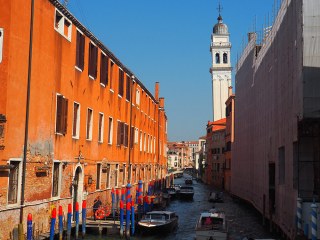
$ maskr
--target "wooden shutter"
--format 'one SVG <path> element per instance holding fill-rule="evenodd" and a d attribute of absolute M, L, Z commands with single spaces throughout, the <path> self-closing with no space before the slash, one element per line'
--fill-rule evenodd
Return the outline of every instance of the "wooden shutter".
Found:
<path fill-rule="evenodd" d="M 118 121 L 117 132 L 117 146 L 120 146 L 121 144 L 121 126 L 122 126 L 120 121 Z"/>
<path fill-rule="evenodd" d="M 77 31 L 76 42 L 76 66 L 80 68 L 80 52 L 81 40 L 81 36 L 80 32 Z"/>
<path fill-rule="evenodd" d="M 124 146 L 128 147 L 128 134 L 129 126 L 126 124 L 124 124 Z"/>
<path fill-rule="evenodd" d="M 127 76 L 126 79 L 126 98 L 129 102 L 130 101 L 131 89 L 131 83 L 130 85 L 131 81 L 130 83 L 131 80 L 129 76 Z"/>
<path fill-rule="evenodd" d="M 119 69 L 119 95 L 122 96 L 123 96 L 123 74 L 124 74 L 122 70 Z"/>
<path fill-rule="evenodd" d="M 80 69 L 82 69 L 83 71 L 84 67 L 84 59 L 85 43 L 85 39 L 84 35 L 80 34 L 80 40 L 81 38 L 80 45 L 80 57 L 79 55 L 80 59 L 79 64 Z"/>
<path fill-rule="evenodd" d="M 132 125 L 130 133 L 130 148 L 133 148 L 135 137 L 135 129 Z"/>
<path fill-rule="evenodd" d="M 57 95 L 57 101 L 56 118 L 56 133 L 62 133 L 62 124 L 61 126 L 62 120 L 61 120 L 62 118 L 62 114 L 63 114 L 62 110 L 63 100 L 63 96 L 59 95 Z"/>
<path fill-rule="evenodd" d="M 108 83 L 108 59 L 106 55 L 105 57 L 105 55 L 101 53 L 100 71 L 100 83 L 104 84 L 106 86 Z"/>
<path fill-rule="evenodd" d="M 19 163 L 17 162 L 11 162 L 10 164 L 15 166 L 14 168 L 10 170 L 9 177 L 9 181 L 8 198 L 8 203 L 11 204 L 17 203 L 18 183 L 19 167 Z"/>
<path fill-rule="evenodd" d="M 58 196 L 58 192 L 59 176 L 59 163 L 54 163 L 53 176 L 53 181 L 52 192 L 52 196 L 54 197 Z"/>
<path fill-rule="evenodd" d="M 64 98 L 62 98 L 62 108 L 61 125 L 61 133 L 65 135 L 67 132 L 67 125 L 68 109 L 68 99 Z"/>

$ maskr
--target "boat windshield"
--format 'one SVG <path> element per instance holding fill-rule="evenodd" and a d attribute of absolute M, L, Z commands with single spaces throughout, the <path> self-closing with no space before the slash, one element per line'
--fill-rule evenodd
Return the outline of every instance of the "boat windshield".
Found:
<path fill-rule="evenodd" d="M 167 215 L 157 214 L 146 214 L 144 218 L 144 219 L 149 220 L 164 220 L 168 219 L 168 216 Z"/>
<path fill-rule="evenodd" d="M 223 225 L 223 220 L 222 218 L 212 217 L 203 217 L 201 220 L 201 225 L 206 226 L 211 226 L 215 227 L 214 226 L 218 227 Z"/>

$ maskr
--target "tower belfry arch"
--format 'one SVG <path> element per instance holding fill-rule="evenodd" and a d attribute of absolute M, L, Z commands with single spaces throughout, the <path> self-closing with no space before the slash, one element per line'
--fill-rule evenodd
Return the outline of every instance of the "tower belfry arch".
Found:
<path fill-rule="evenodd" d="M 217 9 L 219 14 L 218 19 L 217 17 L 218 22 L 214 25 L 212 34 L 211 35 L 211 39 L 210 50 L 212 58 L 212 64 L 210 68 L 211 77 L 212 81 L 212 97 L 213 117 L 213 121 L 225 118 L 225 103 L 228 97 L 228 89 L 231 85 L 231 73 L 232 69 L 231 64 L 231 43 L 229 38 L 230 34 L 229 34 L 227 25 L 223 23 L 221 13 L 223 9 L 219 1 L 219 5 Z"/>

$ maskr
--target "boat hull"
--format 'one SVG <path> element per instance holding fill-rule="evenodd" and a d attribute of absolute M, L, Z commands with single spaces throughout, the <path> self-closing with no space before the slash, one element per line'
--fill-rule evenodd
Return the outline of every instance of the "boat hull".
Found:
<path fill-rule="evenodd" d="M 200 230 L 196 231 L 196 240 L 209 240 L 207 239 L 214 240 L 227 240 L 227 232 L 224 232 L 212 230 Z"/>
<path fill-rule="evenodd" d="M 147 224 L 141 224 L 139 221 L 138 226 L 138 230 L 144 234 L 160 234 L 169 233 L 173 231 L 177 226 L 178 222 L 178 218 L 175 219 L 165 224 L 161 224 L 157 225 L 156 223 L 152 222 L 151 221 L 149 225 Z"/>
<path fill-rule="evenodd" d="M 180 192 L 179 195 L 180 199 L 188 200 L 192 200 L 193 199 L 194 193 L 186 192 L 188 193 Z"/>

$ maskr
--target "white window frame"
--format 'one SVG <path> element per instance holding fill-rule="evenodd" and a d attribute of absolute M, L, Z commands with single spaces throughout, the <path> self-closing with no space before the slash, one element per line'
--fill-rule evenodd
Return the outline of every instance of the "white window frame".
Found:
<path fill-rule="evenodd" d="M 141 129 L 140 131 L 140 151 L 144 150 L 143 149 L 143 134 Z"/>
<path fill-rule="evenodd" d="M 57 196 L 52 196 L 52 192 L 51 190 L 51 195 L 52 199 L 56 199 L 60 198 L 61 191 L 62 177 L 62 162 L 58 160 L 53 160 L 52 169 L 52 173 L 51 184 L 53 189 L 53 179 L 54 173 L 53 175 L 54 171 L 54 164 L 57 163 L 59 164 L 59 168 L 58 185 L 58 192 Z"/>
<path fill-rule="evenodd" d="M 80 135 L 80 112 L 81 108 L 80 103 L 76 102 L 74 102 L 73 105 L 73 114 L 72 129 L 72 138 L 75 139 L 79 139 Z M 75 105 L 78 105 L 77 117 L 76 126 L 76 133 L 74 136 L 74 131 L 73 133 L 74 127 L 74 111 Z"/>
<path fill-rule="evenodd" d="M 69 41 L 71 42 L 72 28 L 72 22 L 57 9 L 55 9 L 54 22 L 54 29 Z M 66 35 L 64 32 L 65 24 L 67 23 L 69 24 L 68 29 L 68 31 Z M 59 15 L 61 17 L 57 24 L 57 16 Z"/>
<path fill-rule="evenodd" d="M 19 206 L 21 201 L 21 191 L 22 173 L 22 159 L 20 158 L 10 158 L 9 161 L 9 165 L 12 162 L 19 162 L 18 178 L 17 197 L 17 202 L 15 203 L 9 204 L 9 194 L 7 194 L 7 205 L 10 206 Z M 8 192 L 9 190 L 9 186 L 10 180 L 8 176 L 8 182 L 7 187 L 8 185 Z"/>
<path fill-rule="evenodd" d="M 135 128 L 134 142 L 136 144 L 138 144 L 139 140 L 139 129 L 137 128 Z"/>
<path fill-rule="evenodd" d="M 87 108 L 86 121 L 86 140 L 91 141 L 92 141 L 92 137 L 93 121 L 93 109 L 91 108 Z M 90 109 L 92 112 L 90 122 L 89 129 L 90 127 L 89 132 L 89 137 L 88 134 L 88 115 Z"/>
<path fill-rule="evenodd" d="M 143 149 L 145 153 L 147 149 L 146 143 L 147 141 L 146 137 L 147 137 L 146 133 L 145 132 L 144 135 L 144 143 L 143 147 L 144 145 Z"/>
<path fill-rule="evenodd" d="M 2 56 L 3 54 L 2 55 L 3 49 L 3 45 L 4 33 L 4 29 L 2 28 L 0 28 L 0 64 L 2 61 Z"/>
<path fill-rule="evenodd" d="M 95 186 L 96 191 L 97 191 L 101 189 L 101 184 L 102 180 L 101 182 L 102 176 L 102 163 L 100 162 L 98 162 L 96 166 L 97 167 L 96 171 L 97 169 L 96 173 L 97 171 L 96 188 Z M 98 171 L 99 169 L 99 173 Z M 99 180 L 98 178 L 99 176 Z M 99 166 L 101 167 L 98 167 Z"/>
<path fill-rule="evenodd" d="M 111 145 L 112 145 L 113 141 L 113 124 L 114 126 L 113 122 L 113 118 L 111 117 L 109 117 L 108 120 L 108 144 Z M 111 121 L 111 126 L 110 123 L 110 119 Z"/>
<path fill-rule="evenodd" d="M 99 124 L 98 129 L 98 141 L 99 143 L 103 143 L 104 141 L 104 113 L 100 112 L 99 113 L 99 117 L 98 121 L 99 119 L 98 126 Z M 100 118 L 102 115 L 102 119 L 100 123 Z M 102 126 L 99 125 L 102 124 Z M 99 138 L 100 136 L 100 140 Z"/>
<path fill-rule="evenodd" d="M 137 88 L 136 91 L 136 105 L 139 106 L 140 106 L 140 89 Z"/>

